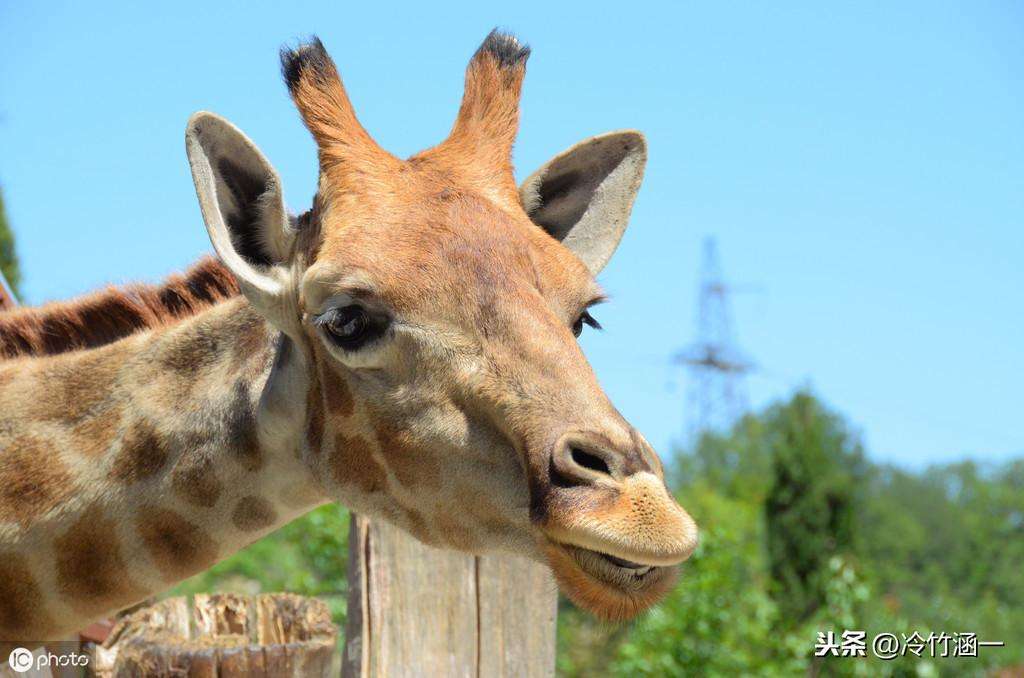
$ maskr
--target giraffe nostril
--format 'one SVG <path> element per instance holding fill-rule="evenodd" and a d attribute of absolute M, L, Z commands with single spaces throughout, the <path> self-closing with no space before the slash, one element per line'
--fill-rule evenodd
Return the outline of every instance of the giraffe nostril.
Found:
<path fill-rule="evenodd" d="M 597 472 L 606 475 L 610 475 L 611 471 L 606 461 L 600 457 L 578 448 L 572 447 L 570 453 L 571 458 L 577 465 Z"/>
<path fill-rule="evenodd" d="M 553 448 L 551 460 L 551 482 L 556 486 L 565 488 L 590 486 L 603 484 L 609 481 L 620 480 L 621 463 L 617 456 L 618 453 L 606 445 L 596 441 L 581 441 L 577 435 L 568 440 L 564 439 Z"/>

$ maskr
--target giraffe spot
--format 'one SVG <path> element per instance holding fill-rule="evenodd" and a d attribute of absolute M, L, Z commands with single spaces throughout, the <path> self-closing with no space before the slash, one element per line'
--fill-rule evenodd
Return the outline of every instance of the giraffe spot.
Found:
<path fill-rule="evenodd" d="M 208 322 L 200 321 L 180 329 L 164 343 L 157 358 L 164 369 L 182 376 L 191 381 L 193 376 L 207 367 L 219 363 L 224 345 L 223 339 L 218 332 L 212 331 Z"/>
<path fill-rule="evenodd" d="M 27 436 L 22 436 L 10 441 L 0 458 L 0 522 L 11 521 L 25 525 L 62 503 L 73 490 L 73 481 L 67 469 L 51 448 L 39 439 Z"/>
<path fill-rule="evenodd" d="M 48 386 L 39 397 L 39 415 L 41 419 L 77 423 L 91 414 L 98 414 L 97 410 L 103 405 L 114 387 L 122 363 L 120 349 L 105 349 L 86 351 L 65 355 L 52 366 L 42 372 L 38 378 Z"/>
<path fill-rule="evenodd" d="M 407 431 L 400 430 L 392 424 L 379 420 L 375 424 L 375 430 L 381 452 L 389 469 L 393 472 L 402 486 L 408 489 L 425 486 L 437 488 L 440 484 L 440 465 L 437 459 L 416 445 Z"/>
<path fill-rule="evenodd" d="M 136 521 L 137 532 L 154 563 L 168 581 L 177 581 L 209 567 L 216 560 L 217 550 L 211 538 L 197 526 L 173 511 L 156 507 L 145 507 L 139 511 Z"/>
<path fill-rule="evenodd" d="M 165 465 L 169 456 L 166 441 L 158 433 L 153 424 L 145 421 L 135 422 L 121 441 L 121 448 L 114 461 L 111 470 L 111 475 L 114 479 L 124 483 L 134 483 L 157 475 Z"/>
<path fill-rule="evenodd" d="M 232 522 L 241 531 L 257 531 L 270 526 L 277 520 L 277 515 L 272 505 L 265 499 L 254 496 L 247 496 L 239 500 L 232 514 Z"/>
<path fill-rule="evenodd" d="M 72 428 L 72 435 L 75 441 L 75 451 L 87 457 L 94 458 L 104 455 L 108 450 L 117 433 L 123 414 L 122 408 L 112 408 L 103 412 L 84 419 Z"/>
<path fill-rule="evenodd" d="M 350 437 L 338 434 L 328 460 L 329 468 L 335 482 L 341 485 L 354 484 L 363 492 L 368 494 L 382 491 L 386 488 L 387 480 L 386 471 L 374 458 L 370 444 L 364 439 L 358 436 Z"/>
<path fill-rule="evenodd" d="M 354 411 L 354 401 L 348 386 L 344 379 L 329 365 L 325 365 L 323 370 L 324 376 L 324 392 L 328 409 L 332 415 L 338 415 L 345 418 L 350 417 Z"/>
<path fill-rule="evenodd" d="M 0 552 L 0 638 L 14 640 L 42 639 L 53 626 L 52 618 L 45 612 L 43 592 L 33 576 L 26 558 L 21 554 Z"/>
<path fill-rule="evenodd" d="M 254 407 L 245 381 L 241 379 L 235 382 L 233 399 L 229 409 L 227 424 L 228 447 L 231 454 L 246 470 L 251 472 L 259 470 L 263 464 L 263 458 L 258 439 Z"/>
<path fill-rule="evenodd" d="M 222 484 L 216 475 L 213 462 L 209 457 L 195 453 L 178 462 L 172 473 L 171 484 L 175 492 L 191 504 L 205 508 L 211 508 L 216 505 L 222 490 Z"/>
<path fill-rule="evenodd" d="M 324 412 L 319 380 L 314 379 L 307 397 L 307 413 L 306 440 L 310 451 L 313 456 L 318 456 L 321 452 L 324 430 Z"/>
<path fill-rule="evenodd" d="M 57 558 L 56 566 L 58 590 L 66 597 L 73 608 L 81 614 L 90 616 L 123 607 L 145 596 L 146 591 L 132 582 L 128 576 L 128 568 L 121 555 L 121 548 L 116 535 L 116 524 L 97 507 L 86 510 L 78 520 L 62 535 L 55 540 L 54 548 Z"/>
<path fill-rule="evenodd" d="M 230 363 L 228 368 L 231 373 L 240 373 L 252 362 L 268 350 L 268 335 L 266 321 L 256 313 L 253 313 L 239 324 L 237 339 L 233 344 L 233 349 Z M 256 364 L 263 362 L 255 360 Z"/>

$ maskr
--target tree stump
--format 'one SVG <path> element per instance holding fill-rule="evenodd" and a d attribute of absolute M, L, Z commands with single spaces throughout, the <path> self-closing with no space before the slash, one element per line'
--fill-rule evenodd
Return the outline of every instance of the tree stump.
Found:
<path fill-rule="evenodd" d="M 146 676 L 217 676 L 228 678 L 247 676 L 327 676 L 332 674 L 332 661 L 336 652 L 337 632 L 327 607 L 322 601 L 290 594 L 265 594 L 254 596 L 227 594 L 197 594 L 192 607 L 184 597 L 171 598 L 139 610 L 119 620 L 104 643 L 96 647 L 91 667 L 94 675 L 104 678 Z"/>

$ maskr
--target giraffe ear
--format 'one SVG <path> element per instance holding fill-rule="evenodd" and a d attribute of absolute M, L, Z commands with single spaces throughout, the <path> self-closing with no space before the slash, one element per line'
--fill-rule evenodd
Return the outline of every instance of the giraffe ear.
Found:
<path fill-rule="evenodd" d="M 641 133 L 634 131 L 618 131 L 595 136 L 583 141 L 554 157 L 526 179 L 520 187 L 520 198 L 527 213 L 533 221 L 575 253 L 595 276 L 602 270 L 616 249 L 626 228 L 633 203 L 642 181 L 647 154 L 645 139 Z"/>
<path fill-rule="evenodd" d="M 223 118 L 208 112 L 198 112 L 189 119 L 186 131 L 186 149 L 201 209 L 214 249 L 238 280 L 242 291 L 251 302 L 273 322 L 278 308 L 284 306 L 284 293 L 289 274 L 288 264 L 295 234 L 285 211 L 279 176 L 257 147 L 239 129 Z"/>

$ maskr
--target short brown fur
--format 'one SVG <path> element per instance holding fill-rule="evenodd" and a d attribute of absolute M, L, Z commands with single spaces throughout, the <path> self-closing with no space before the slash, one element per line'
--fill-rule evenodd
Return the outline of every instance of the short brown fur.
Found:
<path fill-rule="evenodd" d="M 113 519 L 105 515 L 98 509 L 86 510 L 80 519 L 69 527 L 63 535 L 56 539 L 54 546 L 57 558 L 57 584 L 74 609 L 83 614 L 94 614 L 117 606 L 130 604 L 144 594 L 144 590 L 131 581 L 116 533 L 117 526 Z"/>
<path fill-rule="evenodd" d="M 198 526 L 171 510 L 157 507 L 149 507 L 140 510 L 137 525 L 138 532 L 151 557 L 168 581 L 176 581 L 209 567 L 214 562 L 217 552 L 216 545 Z"/>
<path fill-rule="evenodd" d="M 164 439 L 158 434 L 151 422 L 139 421 L 134 424 L 122 440 L 120 452 L 115 458 L 111 473 L 112 477 L 120 483 L 133 483 L 150 478 L 158 474 L 167 462 L 170 455 Z"/>
<path fill-rule="evenodd" d="M 59 505 L 75 491 L 73 478 L 62 463 L 51 455 L 43 442 L 29 436 L 23 436 L 12 441 L 5 452 L 5 464 L 0 467 L 0 522 L 11 521 L 27 524 Z"/>
<path fill-rule="evenodd" d="M 35 580 L 27 560 L 24 556 L 16 553 L 0 553 L 0 639 L 14 637 L 15 632 L 20 632 L 41 640 L 43 635 L 52 627 L 52 621 L 45 608 L 45 603 L 41 588 Z"/>

